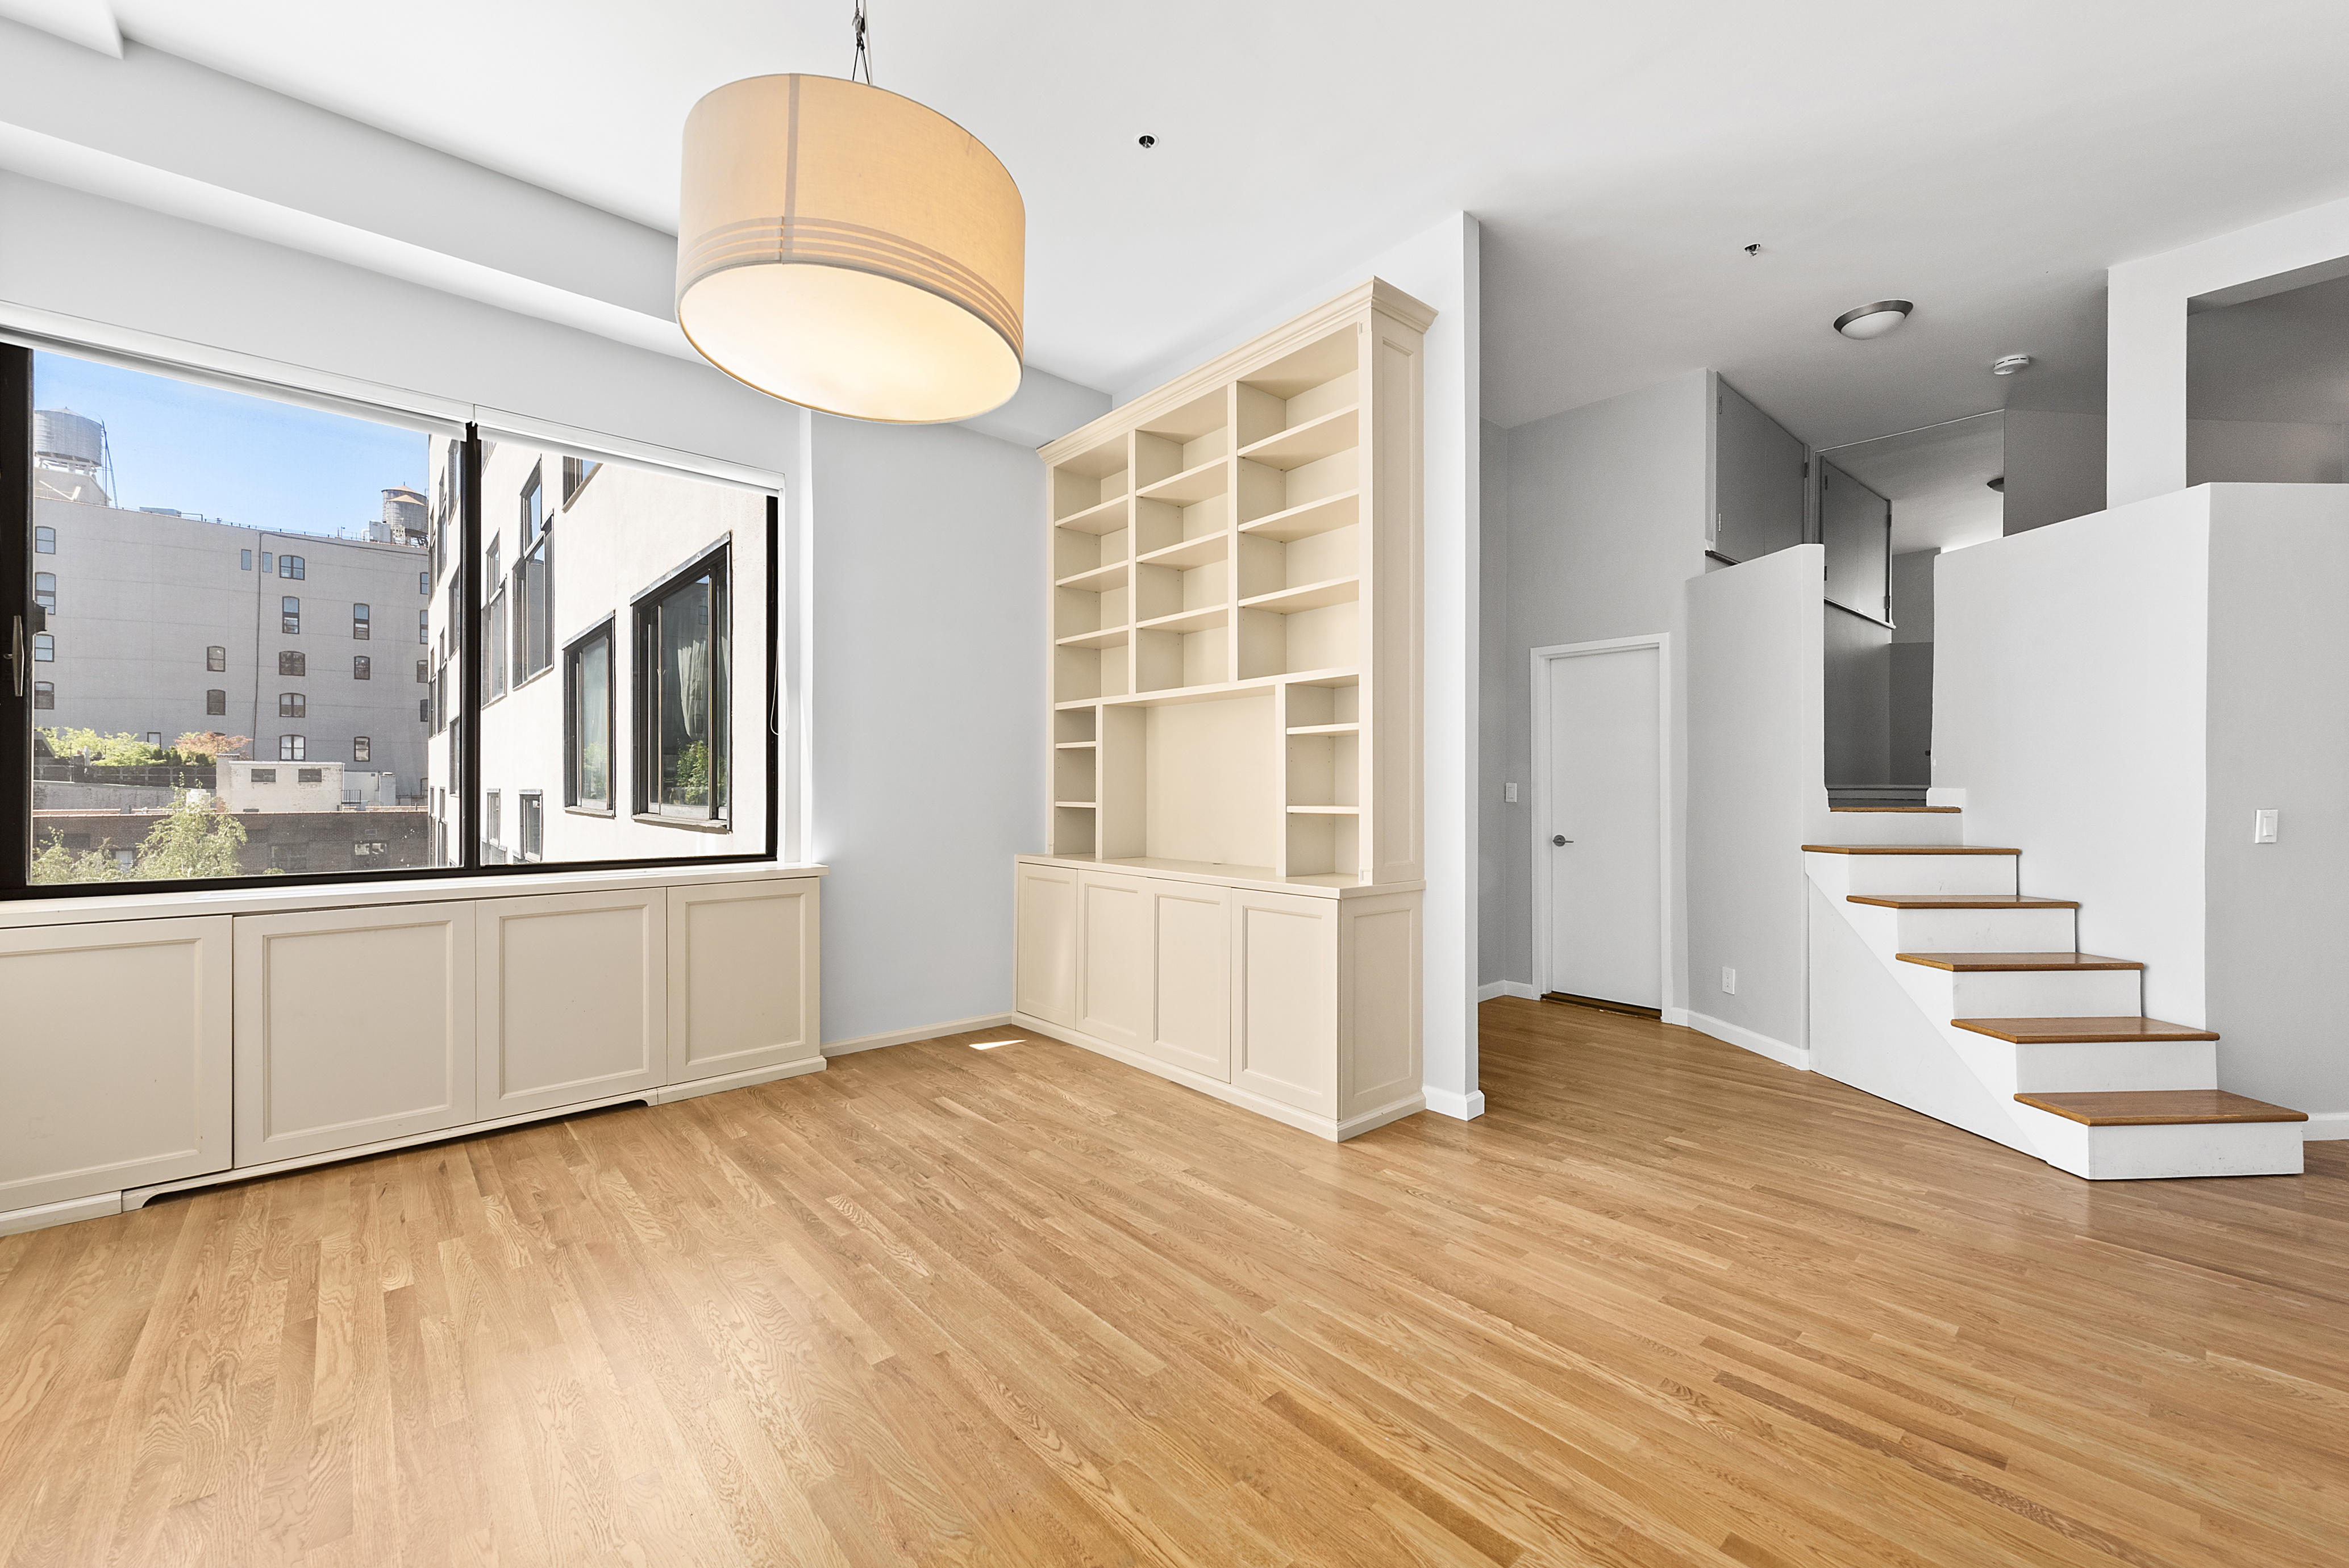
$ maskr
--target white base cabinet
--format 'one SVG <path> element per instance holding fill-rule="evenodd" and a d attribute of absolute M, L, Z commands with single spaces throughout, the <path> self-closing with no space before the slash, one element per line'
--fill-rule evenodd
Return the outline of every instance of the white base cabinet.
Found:
<path fill-rule="evenodd" d="M 820 867 L 673 886 L 640 875 L 576 891 L 458 898 L 409 897 L 357 904 L 340 888 L 333 908 L 290 908 L 281 892 L 262 912 L 175 917 L 7 906 L 0 940 L 0 1235 L 138 1206 L 154 1192 L 408 1145 L 587 1106 L 674 1099 L 822 1068 L 818 1004 Z"/>
<path fill-rule="evenodd" d="M 1016 861 L 1017 1019 L 1025 1026 L 1097 1051 L 1326 1138 L 1340 1140 L 1422 1109 L 1419 892 L 1330 888 L 1291 892 L 1202 877 L 1092 869 L 1040 857 Z"/>

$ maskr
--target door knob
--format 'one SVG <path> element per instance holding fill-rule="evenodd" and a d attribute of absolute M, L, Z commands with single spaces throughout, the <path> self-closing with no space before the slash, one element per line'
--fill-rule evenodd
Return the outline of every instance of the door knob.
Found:
<path fill-rule="evenodd" d="M 1561 835 L 1554 835 L 1551 841 L 1556 846 L 1565 846 L 1572 841 Z"/>

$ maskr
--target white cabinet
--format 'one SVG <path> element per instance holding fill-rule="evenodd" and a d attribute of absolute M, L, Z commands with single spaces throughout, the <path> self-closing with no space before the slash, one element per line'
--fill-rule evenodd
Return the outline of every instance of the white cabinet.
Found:
<path fill-rule="evenodd" d="M 1065 1027 L 1075 1022 L 1078 873 L 1072 870 L 1022 861 L 1015 863 L 1015 1011 Z"/>
<path fill-rule="evenodd" d="M 238 917 L 234 935 L 237 1006 L 235 1029 L 236 1159 L 240 1168 L 457 1127 L 476 1119 L 475 906 L 470 903 L 406 904 Z"/>
<path fill-rule="evenodd" d="M 225 1169 L 232 1159 L 231 934 L 228 916 L 0 929 L 0 1212 L 42 1206 L 142 1184 L 183 1179 Z"/>
<path fill-rule="evenodd" d="M 668 923 L 662 889 L 483 900 L 477 906 L 477 1117 L 485 1119 L 527 1113 L 661 1084 L 667 1056 Z"/>
<path fill-rule="evenodd" d="M 1078 868 L 1040 858 L 1018 862 L 1017 1016 L 1020 1023 L 1331 1139 L 1345 1139 L 1423 1109 L 1419 891 L 1336 890 L 1292 892 L 1199 876 Z"/>
<path fill-rule="evenodd" d="M 667 1078 L 671 1084 L 770 1069 L 797 1063 L 820 1064 L 818 935 L 820 883 L 812 879 L 745 884 L 675 887 L 667 892 Z"/>

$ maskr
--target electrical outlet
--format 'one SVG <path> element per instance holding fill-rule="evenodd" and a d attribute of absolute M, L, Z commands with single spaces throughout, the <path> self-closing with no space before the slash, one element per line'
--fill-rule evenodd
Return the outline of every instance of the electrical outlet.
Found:
<path fill-rule="evenodd" d="M 1725 994 L 1735 995 L 1737 988 L 1737 971 L 1733 968 L 1724 966 L 1721 972 L 1721 989 Z"/>
<path fill-rule="evenodd" d="M 2255 810 L 2255 822 L 2253 842 L 2257 844 L 2269 844 L 2278 842 L 2279 810 L 2275 809 L 2261 809 Z"/>
<path fill-rule="evenodd" d="M 1518 785 L 1515 782 L 1504 782 L 1504 803 L 1515 804 L 1518 802 Z"/>

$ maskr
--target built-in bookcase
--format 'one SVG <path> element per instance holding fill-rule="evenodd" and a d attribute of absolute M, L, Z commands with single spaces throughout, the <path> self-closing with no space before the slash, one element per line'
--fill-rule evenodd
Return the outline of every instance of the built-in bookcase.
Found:
<path fill-rule="evenodd" d="M 1381 884 L 1420 878 L 1420 342 L 1433 313 L 1376 280 L 1046 447 L 1050 516 L 1050 856 L 1322 886 Z"/>

